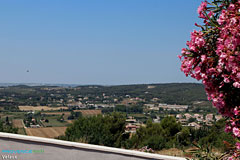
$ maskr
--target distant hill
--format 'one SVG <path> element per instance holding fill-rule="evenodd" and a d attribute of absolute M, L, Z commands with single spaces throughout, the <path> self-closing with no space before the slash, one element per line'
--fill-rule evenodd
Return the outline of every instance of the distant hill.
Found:
<path fill-rule="evenodd" d="M 104 93 L 107 95 L 113 95 L 120 96 L 129 95 L 132 97 L 137 97 L 150 99 L 155 98 L 159 98 L 162 103 L 177 104 L 191 104 L 195 101 L 207 101 L 207 99 L 206 94 L 204 90 L 204 86 L 202 84 L 194 83 L 169 83 L 165 84 L 146 84 L 128 85 L 106 86 L 79 86 L 75 88 L 81 88 L 81 93 L 88 94 L 92 94 L 99 95 L 100 93 Z"/>
<path fill-rule="evenodd" d="M 56 85 L 38 85 L 30 86 L 26 84 L 19 84 L 8 86 L 2 87 L 5 89 L 0 90 L 0 96 L 10 96 L 15 93 L 15 98 L 23 100 L 28 97 L 33 97 L 36 103 L 40 97 L 46 97 L 45 100 L 53 94 L 57 94 L 64 97 L 68 94 L 76 97 L 80 95 L 84 97 L 86 96 L 95 99 L 95 97 L 102 97 L 103 93 L 108 96 L 112 98 L 119 98 L 123 99 L 127 97 L 126 95 L 129 95 L 129 97 L 138 97 L 146 100 L 146 103 L 151 102 L 152 99 L 155 98 L 157 99 L 156 103 L 179 104 L 192 104 L 197 101 L 207 101 L 206 93 L 205 93 L 203 84 L 193 83 L 169 83 L 165 84 L 145 84 L 123 85 L 108 86 L 94 85 L 83 85 L 79 86 L 67 85 L 63 86 L 55 84 Z M 59 89 L 57 93 L 53 88 Z M 47 87 L 50 90 L 46 90 Z M 59 88 L 63 88 L 60 91 Z"/>
<path fill-rule="evenodd" d="M 79 85 L 77 84 L 57 84 L 43 83 L 0 83 L 1 88 L 2 87 L 17 86 L 23 86 L 21 85 L 26 86 L 33 86 L 31 87 L 38 86 L 51 86 L 66 87 L 75 87 Z"/>

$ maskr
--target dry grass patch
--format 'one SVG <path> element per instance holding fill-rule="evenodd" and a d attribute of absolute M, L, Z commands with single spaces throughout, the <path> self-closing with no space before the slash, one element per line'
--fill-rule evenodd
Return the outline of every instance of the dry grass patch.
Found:
<path fill-rule="evenodd" d="M 60 115 L 64 114 L 65 115 L 70 116 L 71 113 L 69 112 L 42 112 L 42 114 L 49 115 Z"/>
<path fill-rule="evenodd" d="M 19 106 L 19 110 L 24 111 L 43 111 L 41 110 L 45 111 L 49 111 L 54 110 L 52 111 L 57 110 L 64 109 L 68 109 L 68 107 L 55 107 L 41 106 Z"/>
<path fill-rule="evenodd" d="M 18 128 L 23 128 L 24 127 L 23 122 L 23 120 L 21 119 L 13 119 L 12 121 L 13 127 Z"/>
<path fill-rule="evenodd" d="M 184 157 L 185 155 L 185 153 L 183 151 L 176 148 L 172 148 L 170 149 L 164 149 L 160 151 L 157 151 L 158 154 L 172 156 Z"/>
<path fill-rule="evenodd" d="M 83 116 L 92 116 L 102 114 L 101 110 L 74 110 L 74 112 L 81 112 Z"/>
<path fill-rule="evenodd" d="M 73 124 L 74 120 L 66 120 L 67 122 L 71 124 L 72 122 Z"/>
<path fill-rule="evenodd" d="M 42 137 L 49 138 L 53 138 L 57 137 L 61 135 L 64 135 L 67 127 L 48 127 L 44 128 L 26 128 L 26 131 L 27 135 L 32 136 Z"/>

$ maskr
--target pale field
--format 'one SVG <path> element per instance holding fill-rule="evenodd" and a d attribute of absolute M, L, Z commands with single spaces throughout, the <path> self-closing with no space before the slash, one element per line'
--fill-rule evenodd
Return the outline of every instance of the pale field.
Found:
<path fill-rule="evenodd" d="M 173 148 L 169 149 L 164 149 L 160 151 L 157 151 L 158 154 L 172 156 L 185 157 L 186 156 L 183 151 L 176 148 Z"/>
<path fill-rule="evenodd" d="M 164 149 L 160 151 L 155 152 L 158 154 L 171 156 L 175 156 L 188 158 L 190 159 L 194 157 L 190 154 L 190 151 L 193 149 L 198 149 L 194 147 L 191 147 L 185 150 L 185 154 L 184 151 L 176 148 Z M 222 153 L 217 150 L 213 150 L 211 151 L 215 153 L 214 154 L 218 156 L 222 155 Z"/>
<path fill-rule="evenodd" d="M 83 116 L 87 116 L 96 115 L 102 114 L 101 110 L 74 110 L 74 112 L 81 112 Z"/>
<path fill-rule="evenodd" d="M 66 121 L 71 114 L 70 112 L 42 112 L 42 114 L 45 114 L 47 116 L 55 115 L 59 115 L 59 116 L 63 114 L 65 115 L 63 116 Z"/>
<path fill-rule="evenodd" d="M 23 128 L 24 127 L 23 122 L 23 120 L 21 119 L 13 119 L 12 121 L 13 127 L 18 128 Z"/>
<path fill-rule="evenodd" d="M 102 114 L 101 110 L 74 110 L 74 112 L 81 112 L 83 116 L 92 116 Z M 69 123 L 73 123 L 74 120 L 67 120 L 68 116 L 72 115 L 71 114 L 71 112 L 44 112 L 41 114 L 50 115 L 60 115 L 64 114 L 64 119 Z"/>
<path fill-rule="evenodd" d="M 57 137 L 61 135 L 64 135 L 67 127 L 48 127 L 44 128 L 26 128 L 26 131 L 27 135 L 32 136 L 42 137 L 49 138 L 53 138 Z"/>
<path fill-rule="evenodd" d="M 73 124 L 74 120 L 66 120 L 67 122 L 71 124 L 72 122 Z"/>
<path fill-rule="evenodd" d="M 81 112 L 83 116 L 94 115 L 102 114 L 101 110 L 74 110 L 74 112 Z M 64 114 L 66 116 L 70 116 L 71 114 L 71 112 L 45 112 L 41 114 L 52 115 L 60 115 Z"/>
<path fill-rule="evenodd" d="M 57 110 L 64 109 L 68 109 L 68 107 L 55 107 L 41 106 L 19 106 L 19 110 L 24 111 L 42 111 L 42 110 L 46 111 Z"/>
<path fill-rule="evenodd" d="M 65 115 L 70 116 L 71 113 L 69 112 L 42 112 L 42 114 L 51 115 L 60 115 L 64 114 Z"/>

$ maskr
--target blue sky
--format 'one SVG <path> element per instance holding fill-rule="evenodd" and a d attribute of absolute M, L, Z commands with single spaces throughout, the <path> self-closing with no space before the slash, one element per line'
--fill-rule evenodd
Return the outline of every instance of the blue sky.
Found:
<path fill-rule="evenodd" d="M 180 71 L 180 63 L 177 56 L 190 38 L 190 33 L 194 28 L 194 23 L 199 21 L 196 10 L 201 1 L 199 0 L 131 0 L 49 0 L 14 0 L 8 1 L 0 0 L 0 73 L 1 75 L 0 82 L 23 83 L 63 83 L 86 84 L 101 84 L 105 85 L 128 84 L 185 82 L 197 82 L 190 78 L 186 78 L 184 74 Z"/>

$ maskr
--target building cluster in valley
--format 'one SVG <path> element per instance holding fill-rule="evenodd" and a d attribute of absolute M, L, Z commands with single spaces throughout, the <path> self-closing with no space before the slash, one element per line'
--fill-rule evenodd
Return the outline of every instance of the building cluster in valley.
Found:
<path fill-rule="evenodd" d="M 203 126 L 205 125 L 208 126 L 212 126 L 213 123 L 223 118 L 221 115 L 208 114 L 204 115 L 200 114 L 192 114 L 186 113 L 184 114 L 177 114 L 176 117 L 177 121 L 186 126 L 193 127 L 196 129 L 198 129 Z"/>
<path fill-rule="evenodd" d="M 129 93 L 124 88 L 115 90 L 110 92 L 108 91 L 100 92 L 101 87 L 95 86 L 69 88 L 63 87 L 35 87 L 37 88 L 26 87 L 0 88 L 0 95 L 2 93 L 0 100 L 0 111 L 6 111 L 17 112 L 16 114 L 22 114 L 21 118 L 25 128 L 59 127 L 65 127 L 70 123 L 77 119 L 80 113 L 85 116 L 91 116 L 101 114 L 105 114 L 116 111 L 123 112 L 127 115 L 126 126 L 126 132 L 135 133 L 138 128 L 145 125 L 147 120 L 151 118 L 154 123 L 160 123 L 163 118 L 167 116 L 174 116 L 178 122 L 185 126 L 193 127 L 193 128 L 198 129 L 203 126 L 211 126 L 216 121 L 222 118 L 221 116 L 216 114 L 215 110 L 212 110 L 211 106 L 205 107 L 211 111 L 204 110 L 202 106 L 206 105 L 206 101 L 195 101 L 185 105 L 178 105 L 186 103 L 178 103 L 174 100 L 169 103 L 161 98 L 161 96 L 154 96 L 152 90 L 156 89 L 156 85 L 145 86 L 145 91 Z"/>
<path fill-rule="evenodd" d="M 212 126 L 214 122 L 215 122 L 223 118 L 221 115 L 207 114 L 206 115 L 200 114 L 194 114 L 184 113 L 186 114 L 168 115 L 169 116 L 174 116 L 178 122 L 182 124 L 183 126 L 187 126 L 196 129 L 200 129 L 201 127 L 208 126 Z M 127 125 L 126 126 L 126 132 L 135 133 L 137 129 L 141 127 L 141 126 L 145 126 L 145 124 L 137 120 L 130 116 L 126 121 Z M 161 121 L 160 117 L 158 116 L 152 121 L 155 123 L 160 123 Z"/>

